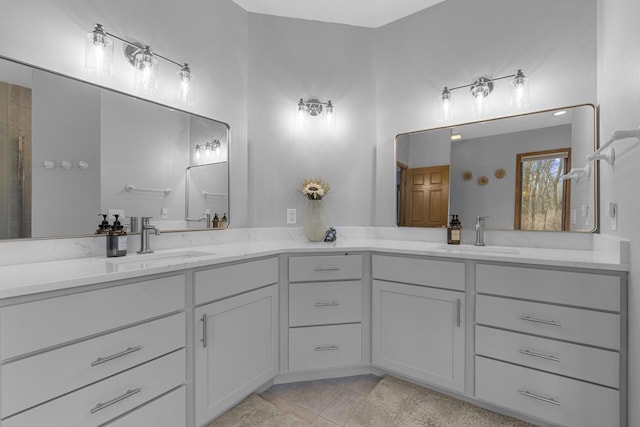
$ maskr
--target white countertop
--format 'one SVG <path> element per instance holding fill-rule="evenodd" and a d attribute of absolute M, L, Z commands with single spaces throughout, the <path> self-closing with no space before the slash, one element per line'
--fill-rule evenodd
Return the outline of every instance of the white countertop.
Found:
<path fill-rule="evenodd" d="M 629 271 L 629 264 L 621 261 L 620 255 L 614 252 L 587 250 L 499 246 L 476 247 L 471 245 L 449 245 L 433 242 L 363 238 L 350 238 L 331 243 L 311 243 L 296 239 L 228 242 L 161 250 L 149 255 L 138 255 L 131 249 L 126 257 L 110 258 L 102 256 L 0 266 L 0 299 L 76 287 L 110 281 L 142 277 L 148 275 L 165 273 L 285 253 L 307 253 L 363 251 L 432 256 L 462 260 L 492 261 L 615 271 Z"/>

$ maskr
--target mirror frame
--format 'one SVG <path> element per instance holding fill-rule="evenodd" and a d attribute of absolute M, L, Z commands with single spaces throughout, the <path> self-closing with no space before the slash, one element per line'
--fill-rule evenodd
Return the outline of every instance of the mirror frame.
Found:
<path fill-rule="evenodd" d="M 179 108 L 148 99 L 133 93 L 129 93 L 75 77 L 67 75 L 25 62 L 2 55 L 0 55 L 0 60 L 4 60 L 8 61 L 37 70 L 85 84 L 135 99 L 136 100 L 150 103 L 167 109 L 203 119 L 213 121 L 222 125 L 226 128 L 227 156 L 227 162 L 229 165 L 230 153 L 230 149 L 231 129 L 228 123 Z M 29 237 L 13 239 L 0 239 L 0 244 L 4 242 L 21 242 L 33 240 L 47 240 L 72 238 L 93 237 L 98 236 L 94 233 L 89 234 L 76 234 L 61 236 L 35 237 Z M 196 231 L 211 230 L 215 229 L 184 228 L 186 229 L 174 229 L 160 230 L 164 233 L 172 233 Z M 231 222 L 231 214 L 230 197 L 228 197 L 228 207 L 229 229 Z M 228 193 L 230 193 L 231 186 L 230 179 L 230 167 L 228 173 Z M 132 233 L 128 232 L 127 234 L 136 235 L 141 233 L 137 232 Z M 199 166 L 190 164 L 186 167 L 195 166 Z M 187 198 L 185 193 L 185 204 Z M 185 219 L 186 217 L 186 206 L 185 208 Z"/>
<path fill-rule="evenodd" d="M 483 123 L 487 123 L 510 118 L 514 118 L 544 113 L 549 113 L 560 110 L 581 107 L 591 107 L 593 110 L 593 150 L 595 151 L 599 145 L 598 118 L 598 107 L 592 103 L 577 104 L 515 114 L 490 118 L 467 122 L 457 123 L 419 130 L 397 133 L 394 138 L 394 191 L 397 187 L 398 183 L 395 171 L 398 166 L 397 152 L 398 146 L 398 138 L 402 136 L 407 136 L 429 131 L 434 131 L 457 128 L 462 126 Z M 593 214 L 593 228 L 589 231 L 556 231 L 536 230 L 492 229 L 496 231 L 523 232 L 549 232 L 572 233 L 600 233 L 600 208 L 599 203 L 600 199 L 599 188 L 599 160 L 592 160 L 593 188 L 594 201 Z M 395 226 L 399 228 L 398 205 L 396 194 L 394 192 L 395 210 Z M 449 206 L 446 211 L 450 216 Z M 412 227 L 401 226 L 404 228 L 414 228 Z M 417 227 L 420 228 L 429 228 L 427 227 Z"/>

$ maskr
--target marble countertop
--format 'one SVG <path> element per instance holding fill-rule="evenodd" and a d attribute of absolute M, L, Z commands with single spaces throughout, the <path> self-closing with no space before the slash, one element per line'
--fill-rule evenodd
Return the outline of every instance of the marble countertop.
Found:
<path fill-rule="evenodd" d="M 603 251 L 503 246 L 476 247 L 472 245 L 449 245 L 433 242 L 362 238 L 355 238 L 329 243 L 311 243 L 300 240 L 272 240 L 225 242 L 157 251 L 153 254 L 139 255 L 132 251 L 125 257 L 109 258 L 102 256 L 0 266 L 0 298 L 7 298 L 88 285 L 109 281 L 135 278 L 155 274 L 167 273 L 266 256 L 271 256 L 286 253 L 309 253 L 363 251 L 432 256 L 461 260 L 493 261 L 615 271 L 629 271 L 629 265 L 621 260 L 618 254 Z"/>

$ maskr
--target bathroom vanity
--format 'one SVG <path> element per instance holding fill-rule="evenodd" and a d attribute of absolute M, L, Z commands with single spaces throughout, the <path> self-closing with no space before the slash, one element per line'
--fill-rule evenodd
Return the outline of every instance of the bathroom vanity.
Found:
<path fill-rule="evenodd" d="M 578 426 L 626 425 L 626 265 L 622 257 L 601 258 L 593 251 L 491 247 L 481 250 L 463 246 L 454 250 L 437 243 L 360 238 L 329 244 L 312 244 L 298 240 L 240 241 L 162 251 L 149 255 L 132 255 L 116 260 L 94 257 L 0 267 L 0 403 L 1 427 L 21 427 L 54 422 L 66 426 L 203 426 L 253 392 L 277 383 L 368 373 L 390 373 L 501 412 L 545 425 Z"/>

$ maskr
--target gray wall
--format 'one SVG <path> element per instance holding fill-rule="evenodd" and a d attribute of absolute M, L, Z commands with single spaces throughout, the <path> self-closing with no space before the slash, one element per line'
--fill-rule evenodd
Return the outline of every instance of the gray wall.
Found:
<path fill-rule="evenodd" d="M 320 178 L 330 183 L 332 189 L 324 200 L 330 226 L 363 226 L 372 224 L 375 187 L 375 135 L 376 109 L 375 86 L 372 64 L 372 30 L 347 26 L 251 14 L 249 21 L 250 34 L 249 39 L 249 200 L 250 222 L 253 226 L 285 226 L 286 208 L 297 208 L 300 227 L 306 201 L 297 191 L 303 178 Z M 298 99 L 320 97 L 324 101 L 330 100 L 335 104 L 336 122 L 334 129 L 329 129 L 316 120 L 301 130 L 295 127 L 295 112 Z"/>

